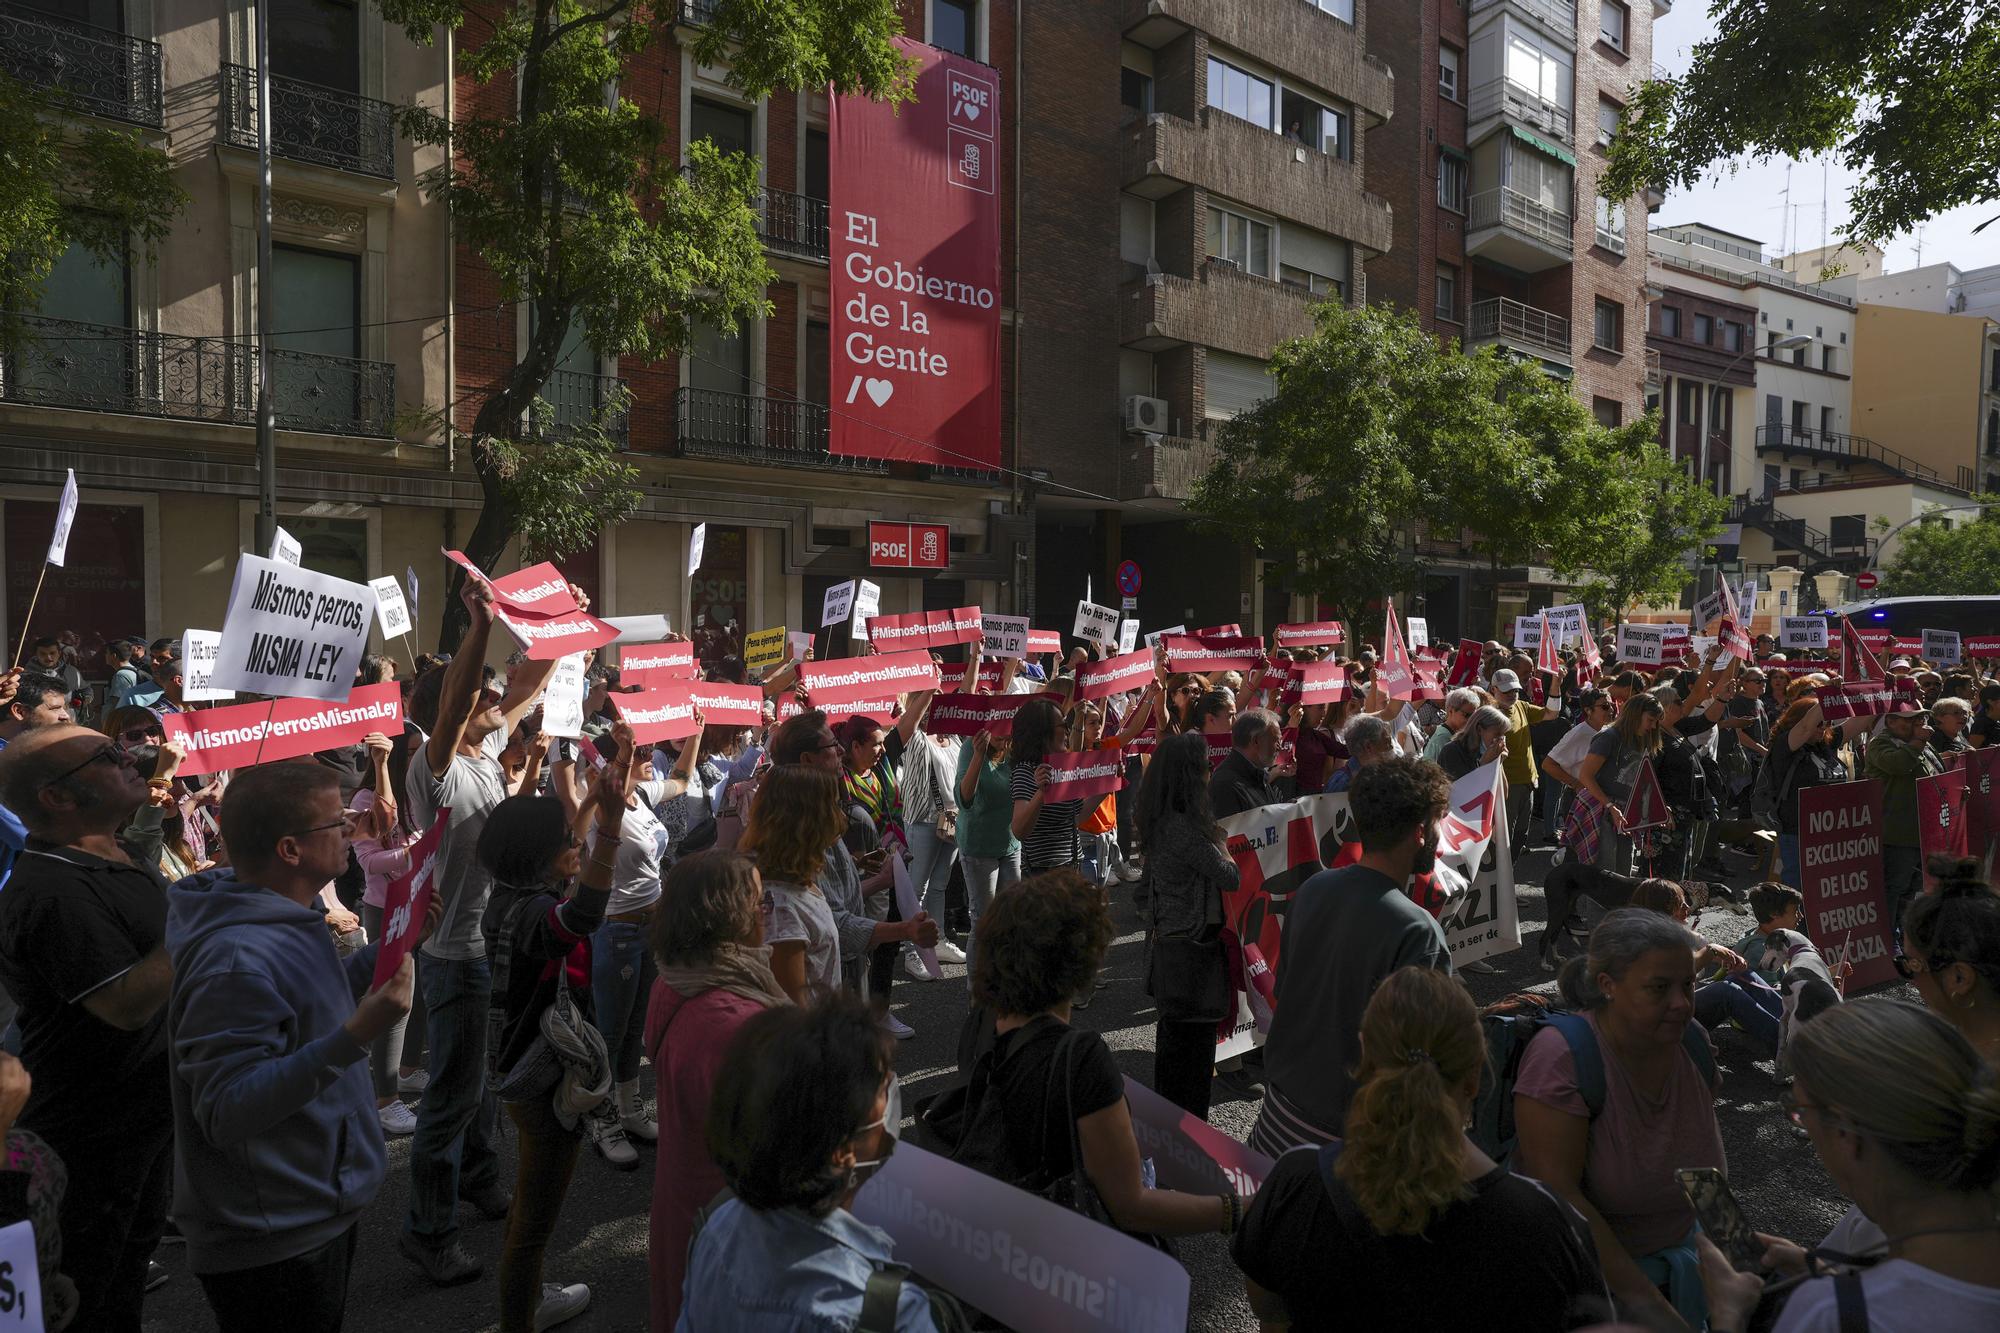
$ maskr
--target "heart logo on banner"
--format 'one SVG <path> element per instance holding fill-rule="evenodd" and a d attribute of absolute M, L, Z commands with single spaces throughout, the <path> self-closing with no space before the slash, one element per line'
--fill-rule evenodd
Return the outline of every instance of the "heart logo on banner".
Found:
<path fill-rule="evenodd" d="M 892 396 L 894 389 L 893 383 L 885 379 L 869 378 L 864 386 L 868 396 L 877 407 L 884 405 Z"/>
<path fill-rule="evenodd" d="M 962 111 L 968 119 L 976 121 L 981 112 L 981 106 L 968 102 L 960 104 Z"/>

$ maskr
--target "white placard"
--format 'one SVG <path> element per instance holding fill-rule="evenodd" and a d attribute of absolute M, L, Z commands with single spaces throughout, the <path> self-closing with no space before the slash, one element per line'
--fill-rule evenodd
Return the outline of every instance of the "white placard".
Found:
<path fill-rule="evenodd" d="M 0 1229 L 0 1294 L 11 1286 L 12 1302 L 7 1304 L 0 1296 L 0 1327 L 15 1327 L 26 1333 L 41 1333 L 45 1326 L 43 1299 L 39 1284 L 38 1254 L 31 1221 L 22 1221 Z"/>
<path fill-rule="evenodd" d="M 901 920 L 913 922 L 921 908 L 903 855 L 892 848 L 889 853 L 894 888 Z M 917 946 L 915 951 L 921 963 L 932 980 L 941 979 L 942 973 L 933 948 Z"/>
<path fill-rule="evenodd" d="M 1514 623 L 1512 638 L 1513 645 L 1517 648 L 1531 651 L 1539 649 L 1542 635 L 1542 616 L 1538 614 L 1517 616 Z"/>
<path fill-rule="evenodd" d="M 658 643 L 669 638 L 672 633 L 669 617 L 663 614 L 647 614 L 643 615 L 604 618 L 606 622 L 618 631 L 618 636 L 608 647 L 636 643 L 643 644 Z"/>
<path fill-rule="evenodd" d="M 1142 637 L 1148 648 L 1157 649 L 1163 639 L 1169 636 L 1184 636 L 1188 632 L 1185 623 L 1179 625 L 1148 633 Z"/>
<path fill-rule="evenodd" d="M 406 567 L 406 575 L 408 587 L 408 597 L 410 618 L 414 626 L 419 620 L 419 579 L 413 565 Z"/>
<path fill-rule="evenodd" d="M 1962 659 L 1961 635 L 1956 631 L 1926 629 L 1922 633 L 1922 657 L 1939 666 L 1958 666 Z"/>
<path fill-rule="evenodd" d="M 1426 617 L 1407 617 L 1407 646 L 1412 648 L 1429 646 L 1427 621 Z"/>
<path fill-rule="evenodd" d="M 550 677 L 543 696 L 541 729 L 547 736 L 575 739 L 580 736 L 583 722 L 583 702 L 587 689 L 584 654 L 578 653 L 560 657 Z"/>
<path fill-rule="evenodd" d="M 1706 596 L 1697 599 L 1691 621 L 1691 631 L 1697 632 L 1705 630 L 1723 615 L 1724 596 L 1722 586 L 1723 576 L 1718 573 L 1716 580 L 1716 587 Z"/>
<path fill-rule="evenodd" d="M 1620 625 L 1618 629 L 1617 646 L 1618 657 L 1621 664 L 1662 666 L 1666 656 L 1666 635 L 1664 627 L 1649 625 Z"/>
<path fill-rule="evenodd" d="M 239 558 L 223 628 L 220 657 L 212 677 L 212 686 L 239 692 L 344 702 L 350 691 L 375 618 L 376 595 L 372 587 L 246 553 Z"/>
<path fill-rule="evenodd" d="M 1115 646 L 1120 615 L 1118 611 L 1085 600 L 1078 603 L 1073 631 L 1073 636 L 1109 648 Z"/>
<path fill-rule="evenodd" d="M 299 567 L 302 563 L 302 544 L 281 526 L 275 528 L 273 543 L 269 555 L 270 559 Z"/>
<path fill-rule="evenodd" d="M 804 662 L 813 647 L 814 636 L 811 632 L 796 631 L 787 633 L 787 638 L 791 660 L 795 662 Z"/>
<path fill-rule="evenodd" d="M 828 588 L 823 598 L 821 628 L 847 622 L 852 611 L 856 586 L 853 579 Z"/>
<path fill-rule="evenodd" d="M 691 535 L 688 569 L 690 578 L 699 571 L 702 565 L 705 547 L 706 522 L 695 525 Z"/>
<path fill-rule="evenodd" d="M 1120 625 L 1116 653 L 1125 654 L 1134 651 L 1137 643 L 1140 625 L 1137 618 L 1125 618 Z"/>
<path fill-rule="evenodd" d="M 866 639 L 866 622 L 880 613 L 880 587 L 866 579 L 860 579 L 854 597 L 853 608 L 854 632 L 857 637 Z"/>
<path fill-rule="evenodd" d="M 1829 621 L 1823 616 L 1788 616 L 1781 619 L 1780 644 L 1785 649 L 1827 649 L 1829 642 Z"/>
<path fill-rule="evenodd" d="M 1546 611 L 1547 622 L 1556 639 L 1557 648 L 1565 648 L 1587 635 L 1587 613 L 1583 604 L 1566 604 L 1551 607 Z"/>
<path fill-rule="evenodd" d="M 412 618 L 400 585 L 392 575 L 370 580 L 369 585 L 377 594 L 377 618 L 385 641 L 408 634 L 412 628 Z"/>
<path fill-rule="evenodd" d="M 184 702 L 213 702 L 233 699 L 235 694 L 231 690 L 213 688 L 212 677 L 219 657 L 222 635 L 220 631 L 186 628 L 182 636 L 183 687 L 182 696 Z"/>
<path fill-rule="evenodd" d="M 59 568 L 63 567 L 66 557 L 66 549 L 79 503 L 79 492 L 73 468 L 68 470 L 67 480 L 60 498 L 55 526 L 46 557 L 46 563 Z"/>
<path fill-rule="evenodd" d="M 1025 658 L 1029 631 L 1028 617 L 986 614 L 982 616 L 982 655 L 989 658 L 1018 660 Z"/>

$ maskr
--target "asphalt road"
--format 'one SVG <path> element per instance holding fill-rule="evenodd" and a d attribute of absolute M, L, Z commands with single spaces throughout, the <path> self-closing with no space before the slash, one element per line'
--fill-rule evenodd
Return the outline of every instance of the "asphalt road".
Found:
<path fill-rule="evenodd" d="M 1817 1240 L 1847 1207 L 1806 1142 L 1789 1123 L 1771 1062 L 1756 1059 L 1736 1033 L 1716 1037 L 1725 1086 L 1717 1105 L 1734 1190 L 1753 1226 L 1805 1241 Z M 647 1221 L 653 1166 L 652 1151 L 643 1149 L 640 1168 L 627 1174 L 612 1170 L 585 1148 L 546 1262 L 548 1280 L 589 1283 L 594 1297 L 589 1311 L 565 1327 L 577 1333 L 625 1333 L 646 1328 Z M 450 1290 L 433 1289 L 396 1250 L 396 1234 L 407 1205 L 407 1138 L 390 1141 L 390 1176 L 364 1221 L 345 1325 L 352 1330 L 497 1330 L 497 1270 L 503 1227 L 462 1208 L 465 1244 L 488 1268 L 480 1281 Z M 1141 987 L 1142 949 L 1128 886 L 1114 894 L 1121 931 L 1109 956 L 1104 988 L 1077 1021 L 1104 1034 L 1126 1073 L 1150 1084 L 1153 1019 Z M 899 978 L 893 994 L 896 1010 L 918 1033 L 902 1044 L 898 1062 L 908 1106 L 954 1073 L 957 1030 L 968 1006 L 963 968 L 947 966 L 945 979 L 923 984 Z M 1189 1328 L 1200 1333 L 1237 1333 L 1257 1328 L 1219 1236 L 1182 1241 L 1179 1250 L 1192 1275 Z M 1465 977 L 1473 998 L 1484 1004 L 1514 990 L 1548 988 L 1551 978 L 1534 964 L 1544 911 L 1539 882 L 1547 856 L 1524 857 L 1519 872 L 1524 948 L 1495 960 L 1499 975 Z M 157 1255 L 174 1277 L 147 1299 L 145 1328 L 165 1333 L 195 1333 L 215 1326 L 180 1246 L 170 1244 Z M 1241 1139 L 1248 1134 L 1257 1107 L 1251 1102 L 1223 1099 L 1220 1085 L 1210 1122 Z M 1699 923 L 1709 937 L 1729 943 L 1748 929 L 1749 917 L 1717 912 Z M 501 1149 L 511 1170 L 512 1138 Z"/>

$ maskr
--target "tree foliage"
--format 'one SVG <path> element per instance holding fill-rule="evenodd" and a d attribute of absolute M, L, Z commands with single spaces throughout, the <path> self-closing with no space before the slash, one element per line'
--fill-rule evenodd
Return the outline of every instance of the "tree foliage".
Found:
<path fill-rule="evenodd" d="M 1684 568 L 1684 554 L 1719 526 L 1720 501 L 1688 480 L 1657 445 L 1657 423 L 1651 418 L 1615 429 L 1599 425 L 1565 385 L 1534 366 L 1484 350 L 1467 356 L 1425 332 L 1412 315 L 1378 307 L 1352 309 L 1330 302 L 1316 308 L 1314 332 L 1277 348 L 1272 358 L 1275 394 L 1223 426 L 1216 461 L 1197 487 L 1190 506 L 1208 525 L 1262 549 L 1285 569 L 1294 585 L 1352 618 L 1377 601 L 1414 586 L 1422 568 L 1414 540 L 1419 523 L 1434 533 L 1469 532 L 1472 547 L 1493 570 L 1532 562 L 1628 592 L 1650 591 Z M 1677 544 L 1648 537 L 1664 516 L 1686 537 Z"/>
<path fill-rule="evenodd" d="M 1686 77 L 1645 84 L 1628 105 L 1625 124 L 1614 140 L 1604 194 L 1626 198 L 1646 187 L 1690 187 L 1718 161 L 1745 156 L 1760 160 L 1833 153 L 1861 180 L 1850 197 L 1852 216 L 1845 233 L 1856 239 L 1882 242 L 1951 207 L 2000 198 L 2000 0 L 1822 0 L 1809 4 L 1746 0 L 1711 0 L 1718 36 L 1697 45 Z"/>
<path fill-rule="evenodd" d="M 1617 438 L 1606 469 L 1596 474 L 1591 484 L 1602 496 L 1605 510 L 1619 519 L 1605 529 L 1588 562 L 1590 574 L 1581 592 L 1594 617 L 1618 616 L 1634 605 L 1677 605 L 1684 588 L 1693 580 L 1692 555 L 1698 563 L 1714 555 L 1710 542 L 1720 533 L 1727 503 L 1696 480 L 1657 443 L 1657 420 L 1649 417 L 1642 430 L 1631 427 L 1612 433 Z"/>
<path fill-rule="evenodd" d="M 169 156 L 136 131 L 109 128 L 71 117 L 62 92 L 25 84 L 0 73 L 0 257 L 0 312 L 21 313 L 37 308 L 48 275 L 72 244 L 78 244 L 101 261 L 122 263 L 133 241 L 150 260 L 188 199 L 173 179 Z"/>
<path fill-rule="evenodd" d="M 1881 594 L 1887 596 L 1953 596 L 1990 595 L 2000 588 L 2000 511 L 1989 511 L 1972 521 L 1950 526 L 1943 522 L 1919 524 L 1904 530 L 1895 554 L 1883 572 Z M 1972 503 L 2000 504 L 2000 495 L 1990 494 L 1974 497 Z"/>
<path fill-rule="evenodd" d="M 464 551 L 478 564 L 491 569 L 516 536 L 543 555 L 561 555 L 587 544 L 632 478 L 628 470 L 576 438 L 523 442 L 520 425 L 559 362 L 572 327 L 601 355 L 659 360 L 684 352 L 698 323 L 730 333 L 768 310 L 764 291 L 773 278 L 757 235 L 758 169 L 755 159 L 699 140 L 682 155 L 655 108 L 625 93 L 660 87 L 641 62 L 681 14 L 679 0 L 517 0 L 497 6 L 466 0 L 376 0 L 385 17 L 425 43 L 438 25 L 460 32 L 459 69 L 481 85 L 480 96 L 462 99 L 454 124 L 424 106 L 402 109 L 401 129 L 416 142 L 452 149 L 448 159 L 421 179 L 424 192 L 449 206 L 460 243 L 475 251 L 496 275 L 504 301 L 531 303 L 531 332 L 513 368 L 476 399 L 470 455 L 482 488 L 482 508 Z M 749 99 L 809 86 L 897 100 L 909 96 L 910 70 L 891 40 L 900 27 L 893 0 L 712 0 L 692 49 L 696 63 L 727 68 L 730 82 Z M 464 607 L 449 597 L 441 642 L 452 648 L 464 630 Z M 547 484 L 537 473 L 551 468 L 562 480 Z M 585 510 L 587 524 L 555 510 Z"/>

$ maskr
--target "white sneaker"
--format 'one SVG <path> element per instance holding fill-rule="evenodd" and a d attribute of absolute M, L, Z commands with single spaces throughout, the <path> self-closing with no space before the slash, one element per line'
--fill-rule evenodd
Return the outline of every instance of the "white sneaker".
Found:
<path fill-rule="evenodd" d="M 580 1283 L 565 1285 L 544 1282 L 542 1299 L 535 1311 L 533 1326 L 537 1333 L 542 1333 L 581 1314 L 590 1305 L 591 1293 L 587 1285 Z"/>
<path fill-rule="evenodd" d="M 884 1014 L 881 1024 L 883 1029 L 900 1041 L 908 1039 L 916 1035 L 915 1030 L 892 1013 Z"/>
<path fill-rule="evenodd" d="M 412 1135 L 417 1127 L 417 1117 L 410 1107 L 400 1100 L 395 1100 L 377 1110 L 384 1134 L 391 1137 Z"/>
<path fill-rule="evenodd" d="M 1113 873 L 1120 882 L 1131 883 L 1141 878 L 1142 869 L 1129 861 L 1123 861 L 1115 869 Z"/>
<path fill-rule="evenodd" d="M 640 1157 L 629 1141 L 615 1111 L 607 1105 L 587 1117 L 588 1131 L 596 1149 L 609 1165 L 620 1170 L 631 1170 L 638 1166 Z"/>
<path fill-rule="evenodd" d="M 399 1075 L 397 1081 L 397 1090 L 399 1095 L 406 1096 L 424 1093 L 430 1080 L 428 1069 L 419 1069 L 414 1073 L 407 1076 Z"/>
<path fill-rule="evenodd" d="M 658 1130 L 656 1121 L 648 1114 L 644 1100 L 640 1097 L 637 1080 L 628 1083 L 620 1083 L 615 1090 L 615 1098 L 621 1127 L 628 1138 L 650 1143 L 657 1142 Z"/>
<path fill-rule="evenodd" d="M 947 940 L 940 939 L 934 950 L 936 957 L 942 962 L 960 965 L 966 963 L 966 954 L 956 945 Z"/>
<path fill-rule="evenodd" d="M 905 949 L 903 956 L 903 965 L 907 976 L 916 981 L 927 982 L 935 979 L 931 975 L 914 949 Z"/>

